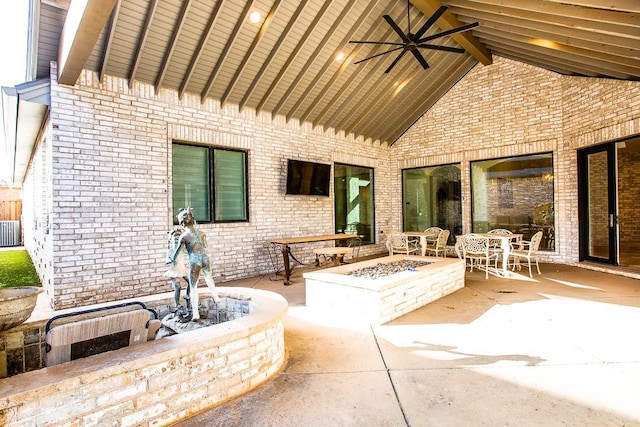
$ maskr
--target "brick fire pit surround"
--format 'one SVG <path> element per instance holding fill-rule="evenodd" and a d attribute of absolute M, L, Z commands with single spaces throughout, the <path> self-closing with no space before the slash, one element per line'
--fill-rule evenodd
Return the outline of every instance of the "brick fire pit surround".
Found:
<path fill-rule="evenodd" d="M 374 324 L 386 323 L 464 287 L 465 265 L 463 261 L 458 259 L 399 255 L 394 255 L 306 273 L 303 275 L 306 282 L 306 305 L 311 309 L 328 315 L 344 317 L 354 321 L 362 321 Z M 380 263 L 389 264 L 404 260 L 423 261 L 426 265 L 375 279 L 350 276 L 350 272 L 374 266 Z"/>
<path fill-rule="evenodd" d="M 169 425 L 245 393 L 265 382 L 278 372 L 286 362 L 283 321 L 288 308 L 287 300 L 275 293 L 247 288 L 221 288 L 217 289 L 223 299 L 225 294 L 240 295 L 255 305 L 249 315 L 234 320 L 187 332 L 17 375 L 0 380 L 0 426 L 38 426 Z"/>

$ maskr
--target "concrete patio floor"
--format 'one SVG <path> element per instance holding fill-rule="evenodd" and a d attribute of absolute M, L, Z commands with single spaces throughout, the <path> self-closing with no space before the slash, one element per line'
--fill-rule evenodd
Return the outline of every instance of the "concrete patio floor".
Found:
<path fill-rule="evenodd" d="M 291 286 L 284 287 L 281 279 L 266 276 L 224 283 L 224 286 L 240 286 L 264 289 L 282 294 L 291 305 L 285 321 L 285 333 L 288 361 L 283 370 L 268 383 L 241 397 L 178 424 L 182 427 L 197 426 L 467 426 L 471 425 L 554 426 L 640 426 L 640 280 L 565 265 L 542 264 L 542 275 L 530 279 L 525 271 L 507 279 L 492 276 L 486 281 L 483 272 L 467 272 L 465 288 L 387 324 L 376 326 L 334 321 L 329 313 L 314 313 L 305 307 L 305 288 L 300 269 L 295 270 Z"/>

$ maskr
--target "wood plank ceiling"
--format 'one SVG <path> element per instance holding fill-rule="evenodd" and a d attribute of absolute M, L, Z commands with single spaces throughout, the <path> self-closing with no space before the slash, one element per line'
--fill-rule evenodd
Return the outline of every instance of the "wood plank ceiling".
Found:
<path fill-rule="evenodd" d="M 640 80 L 640 1 L 634 0 L 446 0 L 411 0 L 409 15 L 414 33 L 442 3 L 450 8 L 424 35 L 428 36 L 476 21 L 478 26 L 469 31 L 435 39 L 434 44 L 465 48 L 465 54 L 434 50 L 420 50 L 430 67 L 425 71 L 412 55 L 405 55 L 389 73 L 384 72 L 397 57 L 397 53 L 388 54 L 354 65 L 358 61 L 388 50 L 389 46 L 349 43 L 350 40 L 381 40 L 396 42 L 402 41 L 382 16 L 388 13 L 403 31 L 407 30 L 407 0 L 119 0 L 103 28 L 94 29 L 97 41 L 81 65 L 102 75 L 112 75 L 128 79 L 130 85 L 137 81 L 177 91 L 180 97 L 187 93 L 233 105 L 345 132 L 370 142 L 393 143 L 462 77 L 479 63 L 490 66 L 493 54 L 567 75 L 632 80 Z M 67 0 L 41 0 L 40 28 L 59 28 L 59 11 L 66 9 Z M 261 13 L 256 24 L 250 19 L 253 12 Z M 38 58 L 41 64 L 48 58 Z"/>

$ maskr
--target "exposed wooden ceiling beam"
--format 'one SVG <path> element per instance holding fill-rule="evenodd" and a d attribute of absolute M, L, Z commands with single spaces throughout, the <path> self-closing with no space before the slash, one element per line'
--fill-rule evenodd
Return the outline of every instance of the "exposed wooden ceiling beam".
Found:
<path fill-rule="evenodd" d="M 177 44 L 178 38 L 179 38 L 183 28 L 187 21 L 187 16 L 193 0 L 185 0 L 183 3 L 177 23 L 173 30 L 169 44 L 167 49 L 160 64 L 160 69 L 155 82 L 156 93 L 162 85 L 165 76 L 169 65 Z"/>
<path fill-rule="evenodd" d="M 129 87 L 131 88 L 136 78 L 137 71 L 149 36 L 151 24 L 158 8 L 158 4 L 159 0 L 152 0 L 148 7 L 143 28 L 142 28 L 134 53 L 134 57 L 131 68 L 128 75 Z"/>
<path fill-rule="evenodd" d="M 41 0 L 41 3 L 44 4 L 57 8 L 64 10 L 68 10 L 71 2 L 71 0 Z"/>
<path fill-rule="evenodd" d="M 241 29 L 246 23 L 250 11 L 254 4 L 254 0 L 249 0 L 245 5 L 231 33 L 231 35 L 227 41 L 217 61 L 211 72 L 207 83 L 201 94 L 201 101 L 204 103 L 212 89 L 215 80 L 228 55 L 230 50 L 235 42 L 241 31 Z"/>
<path fill-rule="evenodd" d="M 507 6 L 498 0 L 483 0 L 482 2 L 470 0 L 450 0 L 451 10 L 457 13 L 461 10 L 470 10 L 491 13 L 495 15 L 505 16 L 552 24 L 557 28 L 587 28 L 594 33 L 606 35 L 620 35 L 640 40 L 640 16 L 637 15 L 612 11 L 592 10 L 576 6 L 549 4 L 535 0 L 520 0 Z"/>
<path fill-rule="evenodd" d="M 329 102 L 324 101 L 323 101 L 330 92 L 330 88 L 339 77 L 348 69 L 353 66 L 352 62 L 364 46 L 363 44 L 356 44 L 353 49 L 343 62 L 330 81 L 325 86 L 313 103 L 319 105 L 323 102 L 325 102 L 325 106 L 317 116 L 313 120 L 314 127 L 319 125 L 323 120 L 329 111 L 336 106 L 340 98 L 345 96 L 348 89 L 358 75 L 363 71 L 365 67 L 358 67 L 352 70 L 350 76 L 336 92 Z M 369 40 L 372 35 L 376 30 L 377 26 L 371 26 L 365 33 L 362 38 L 364 40 Z M 382 15 L 389 14 L 393 5 L 388 1 Z M 384 37 L 388 36 L 389 32 Z"/>
<path fill-rule="evenodd" d="M 117 0 L 74 0 L 68 10 L 59 45 L 58 58 L 58 80 L 59 84 L 71 85 L 75 84 L 109 18 Z"/>
<path fill-rule="evenodd" d="M 454 40 L 475 58 L 484 65 L 489 65 L 492 63 L 491 54 L 481 42 L 469 31 L 450 35 Z M 411 0 L 411 3 L 418 8 L 421 12 L 427 16 L 431 16 L 441 5 L 439 0 Z M 445 31 L 464 25 L 457 19 L 455 15 L 447 11 L 435 22 L 441 29 Z"/>
<path fill-rule="evenodd" d="M 295 78 L 277 104 L 273 111 L 273 114 L 278 114 L 289 98 L 298 86 L 303 77 L 307 74 L 307 72 L 326 47 L 336 31 L 342 24 L 343 20 L 348 16 L 350 10 L 352 9 L 356 2 L 355 0 L 350 0 L 339 15 L 338 19 L 334 19 L 333 23 L 320 42 L 316 44 L 316 47 L 303 66 L 299 69 Z M 292 117 L 292 112 L 291 110 L 285 114 L 289 121 Z"/>
<path fill-rule="evenodd" d="M 563 4 L 537 0 L 520 0 L 506 3 L 502 0 L 451 0 L 447 2 L 453 7 L 457 7 L 466 8 L 474 10 L 483 10 L 488 9 L 499 10 L 508 15 L 513 13 L 522 14 L 533 13 L 546 15 L 548 20 L 558 22 L 558 19 L 583 20 L 588 21 L 593 23 L 597 22 L 606 24 L 610 26 L 616 25 L 633 27 L 637 25 L 638 17 L 633 14 L 616 11 L 608 9 L 595 9 L 563 3 Z"/>
<path fill-rule="evenodd" d="M 480 39 L 485 34 L 490 34 L 495 31 L 505 34 L 513 33 L 523 37 L 527 37 L 531 39 L 546 40 L 552 42 L 597 52 L 601 52 L 622 57 L 626 59 L 636 58 L 640 61 L 640 43 L 636 50 L 603 43 L 576 37 L 571 37 L 539 29 L 534 29 L 528 26 L 527 27 L 516 25 L 502 24 L 486 21 L 482 21 L 482 31 L 477 33 Z"/>
<path fill-rule="evenodd" d="M 274 79 L 266 92 L 263 96 L 256 109 L 258 111 L 263 110 L 265 105 L 282 79 L 293 62 L 298 56 L 302 50 L 310 36 L 314 32 L 323 16 L 326 14 L 333 2 L 333 0 L 329 0 L 324 2 L 322 6 L 305 32 L 298 42 L 296 46 L 287 59 L 287 60 L 278 73 L 277 77 Z"/>
<path fill-rule="evenodd" d="M 182 98 L 190 82 L 196 67 L 200 61 L 204 52 L 204 48 L 207 43 L 213 34 L 213 29 L 220 16 L 221 16 L 220 11 L 225 0 L 218 0 L 208 19 L 206 27 L 190 60 L 187 70 L 182 80 L 178 90 L 180 100 Z"/>
<path fill-rule="evenodd" d="M 336 56 L 349 41 L 357 30 L 359 26 L 358 23 L 364 22 L 373 9 L 372 7 L 366 7 L 359 17 L 355 20 L 354 24 L 350 25 L 349 29 L 338 45 L 339 46 L 338 51 L 335 52 L 326 60 L 324 65 L 309 84 L 305 92 L 306 92 L 307 96 L 298 98 L 298 100 L 291 109 L 289 113 L 290 116 L 296 114 L 302 103 L 310 97 L 319 81 L 324 78 L 329 68 L 333 67 L 337 70 L 344 67 L 337 65 Z M 318 104 L 314 101 L 311 101 L 307 109 L 300 117 L 300 121 L 305 121 L 311 112 Z M 323 92 L 319 95 L 322 96 Z"/>
<path fill-rule="evenodd" d="M 236 69 L 232 78 L 226 89 L 221 97 L 220 103 L 223 105 L 227 102 L 228 98 L 231 94 L 238 82 L 240 75 L 244 72 L 245 68 L 255 53 L 256 48 L 258 44 L 263 38 L 268 30 L 269 26 L 281 4 L 281 0 L 275 0 L 269 12 L 265 18 L 259 30 L 256 34 L 251 44 L 243 58 L 241 63 Z"/>
<path fill-rule="evenodd" d="M 105 70 L 107 69 L 109 62 L 112 44 L 114 35 L 118 20 L 121 2 L 122 1 L 118 1 L 110 23 L 108 39 L 107 40 L 100 69 L 99 76 L 100 82 L 103 82 L 105 74 Z"/>
<path fill-rule="evenodd" d="M 280 48 L 285 41 L 291 30 L 291 29 L 308 3 L 308 0 L 302 0 L 299 4 L 292 16 L 287 23 L 266 59 L 262 64 L 260 70 L 256 74 L 240 103 L 240 109 L 244 108 L 254 92 L 258 84 L 263 77 L 265 72 L 276 56 Z"/>
<path fill-rule="evenodd" d="M 637 0 L 545 0 L 549 2 L 567 4 L 605 10 L 613 10 L 625 12 L 640 13 L 640 2 Z"/>
<path fill-rule="evenodd" d="M 497 11 L 474 11 L 472 13 L 475 18 L 481 22 L 487 21 L 493 22 L 495 27 L 499 24 L 558 34 L 560 36 L 574 39 L 585 40 L 603 45 L 616 46 L 627 49 L 637 50 L 639 45 L 638 41 L 634 39 L 626 37 L 621 37 L 609 34 L 597 33 L 589 30 L 584 26 L 579 27 L 563 26 L 559 26 L 545 21 L 543 16 L 534 17 L 529 14 L 524 14 L 520 16 L 507 15 Z M 482 38 L 482 28 L 478 27 L 478 35 Z M 457 15 L 462 16 L 466 16 L 467 11 L 462 11 Z"/>
<path fill-rule="evenodd" d="M 618 56 L 611 53 L 606 50 L 606 46 L 597 51 L 569 45 L 553 41 L 537 42 L 538 39 L 525 35 L 521 35 L 514 31 L 503 31 L 496 29 L 489 29 L 485 28 L 484 37 L 498 40 L 502 39 L 525 45 L 531 45 L 546 48 L 551 56 L 560 55 L 561 52 L 586 63 L 596 64 L 622 72 L 634 75 L 640 74 L 640 56 L 636 59 L 625 56 Z"/>
<path fill-rule="evenodd" d="M 547 49 L 532 45 L 524 45 L 521 43 L 512 43 L 506 40 L 498 41 L 487 40 L 487 45 L 499 47 L 501 49 L 510 50 L 514 52 L 520 52 L 521 62 L 525 62 L 525 58 L 529 57 L 526 63 L 535 58 L 543 63 L 547 61 L 562 64 L 569 69 L 574 70 L 574 74 L 579 73 L 589 76 L 596 74 L 600 76 L 608 75 L 615 78 L 622 79 L 629 79 L 630 75 L 626 72 L 621 72 L 605 68 L 601 64 L 596 61 L 579 61 L 569 55 L 558 52 L 554 54 Z"/>

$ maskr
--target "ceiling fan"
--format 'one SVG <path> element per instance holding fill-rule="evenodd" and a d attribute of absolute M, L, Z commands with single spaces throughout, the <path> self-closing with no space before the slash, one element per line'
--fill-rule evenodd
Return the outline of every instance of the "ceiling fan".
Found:
<path fill-rule="evenodd" d="M 415 33 L 411 33 L 410 6 L 410 2 L 407 0 L 407 16 L 408 26 L 407 33 L 404 33 L 388 14 L 382 16 L 392 28 L 401 38 L 403 42 L 371 41 L 349 41 L 349 43 L 364 44 L 374 44 L 396 46 L 392 49 L 376 54 L 356 62 L 353 64 L 358 64 L 371 59 L 400 50 L 401 52 L 386 70 L 385 73 L 389 73 L 393 68 L 406 53 L 410 51 L 424 69 L 428 69 L 429 65 L 422 55 L 419 49 L 424 49 L 437 50 L 458 53 L 464 53 L 465 49 L 452 47 L 436 45 L 427 42 L 449 35 L 466 31 L 479 25 L 477 22 L 465 25 L 425 37 L 423 36 L 429 29 L 444 13 L 449 7 L 442 5 L 435 12 L 419 30 Z"/>

